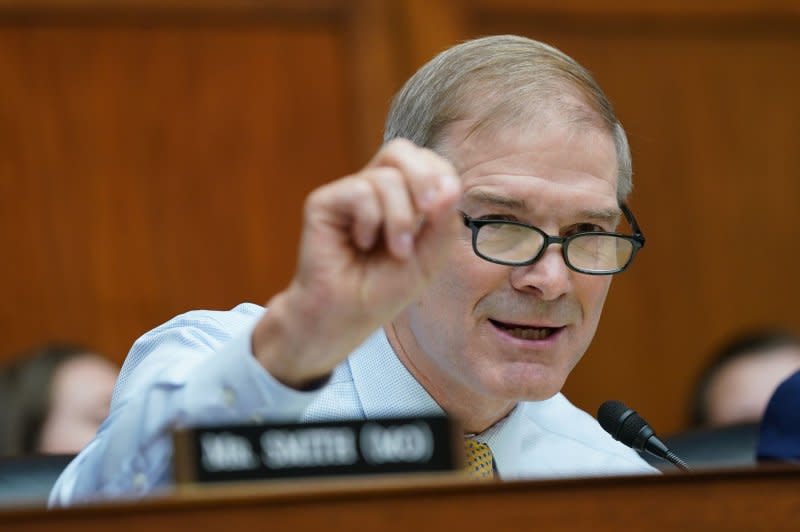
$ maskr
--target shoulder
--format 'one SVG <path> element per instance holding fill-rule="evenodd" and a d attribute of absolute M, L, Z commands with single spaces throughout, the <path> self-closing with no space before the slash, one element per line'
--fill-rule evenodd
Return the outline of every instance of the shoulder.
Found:
<path fill-rule="evenodd" d="M 116 404 L 121 398 L 136 388 L 138 384 L 151 382 L 158 378 L 162 380 L 180 380 L 181 376 L 189 371 L 199 362 L 215 353 L 232 340 L 246 333 L 265 311 L 264 307 L 249 303 L 243 303 L 228 311 L 194 310 L 178 315 L 141 336 L 132 346 L 121 369 L 111 403 Z"/>
<path fill-rule="evenodd" d="M 241 330 L 251 325 L 266 311 L 264 307 L 250 303 L 242 303 L 230 310 L 225 311 L 207 310 L 193 310 L 176 316 L 142 336 L 139 341 L 152 337 L 162 335 L 178 329 L 186 330 L 191 336 L 191 331 L 197 331 L 199 337 L 205 335 L 223 340 L 235 335 Z"/>
<path fill-rule="evenodd" d="M 248 303 L 243 303 L 228 311 L 194 310 L 178 315 L 140 337 L 134 344 L 128 358 L 134 357 L 137 353 L 142 351 L 146 352 L 159 345 L 168 343 L 176 347 L 184 346 L 199 350 L 209 349 L 214 350 L 221 344 L 243 332 L 254 325 L 257 320 L 265 311 L 264 307 Z"/>

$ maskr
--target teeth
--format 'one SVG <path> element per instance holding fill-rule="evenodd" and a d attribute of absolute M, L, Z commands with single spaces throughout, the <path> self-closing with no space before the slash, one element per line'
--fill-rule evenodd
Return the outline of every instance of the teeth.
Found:
<path fill-rule="evenodd" d="M 550 336 L 552 331 L 550 329 L 542 328 L 510 328 L 506 331 L 513 336 L 521 339 L 530 340 L 543 340 Z"/>
<path fill-rule="evenodd" d="M 534 327 L 516 326 L 492 320 L 490 320 L 496 327 L 503 330 L 514 337 L 525 340 L 543 340 L 548 338 L 557 331 L 557 329 L 546 327 Z"/>

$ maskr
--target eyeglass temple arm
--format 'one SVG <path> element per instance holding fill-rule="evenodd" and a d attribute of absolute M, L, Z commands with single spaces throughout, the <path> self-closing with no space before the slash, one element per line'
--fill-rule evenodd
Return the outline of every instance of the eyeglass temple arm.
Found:
<path fill-rule="evenodd" d="M 642 247 L 644 247 L 646 241 L 645 237 L 641 231 L 639 226 L 635 218 L 630 210 L 625 202 L 620 203 L 620 207 L 627 221 L 630 225 L 634 235 L 639 241 Z"/>

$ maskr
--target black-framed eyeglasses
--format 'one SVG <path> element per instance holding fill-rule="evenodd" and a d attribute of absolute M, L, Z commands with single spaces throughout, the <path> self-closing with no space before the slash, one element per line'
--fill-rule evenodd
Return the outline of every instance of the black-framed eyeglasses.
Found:
<path fill-rule="evenodd" d="M 621 204 L 620 208 L 632 230 L 632 235 L 601 231 L 581 232 L 564 237 L 549 235 L 537 227 L 516 221 L 485 219 L 473 219 L 461 211 L 464 223 L 472 232 L 472 246 L 476 255 L 490 262 L 510 266 L 524 266 L 532 264 L 541 258 L 547 248 L 553 244 L 560 244 L 563 258 L 567 266 L 574 271 L 591 275 L 610 275 L 624 271 L 631 263 L 638 250 L 644 246 L 645 239 L 632 213 L 625 204 Z"/>

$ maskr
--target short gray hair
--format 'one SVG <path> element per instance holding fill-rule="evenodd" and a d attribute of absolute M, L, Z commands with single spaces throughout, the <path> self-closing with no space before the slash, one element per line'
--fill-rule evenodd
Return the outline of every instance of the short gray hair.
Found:
<path fill-rule="evenodd" d="M 466 41 L 439 54 L 414 74 L 395 97 L 390 108 L 384 132 L 384 143 L 399 136 L 408 139 L 419 145 L 436 150 L 448 125 L 463 118 L 476 120 L 471 133 L 490 127 L 515 125 L 536 115 L 551 116 L 553 111 L 573 122 L 586 123 L 601 127 L 614 137 L 618 170 L 618 199 L 623 202 L 632 189 L 632 166 L 630 150 L 625 132 L 605 94 L 587 70 L 566 54 L 546 44 L 520 36 L 502 35 Z"/>

